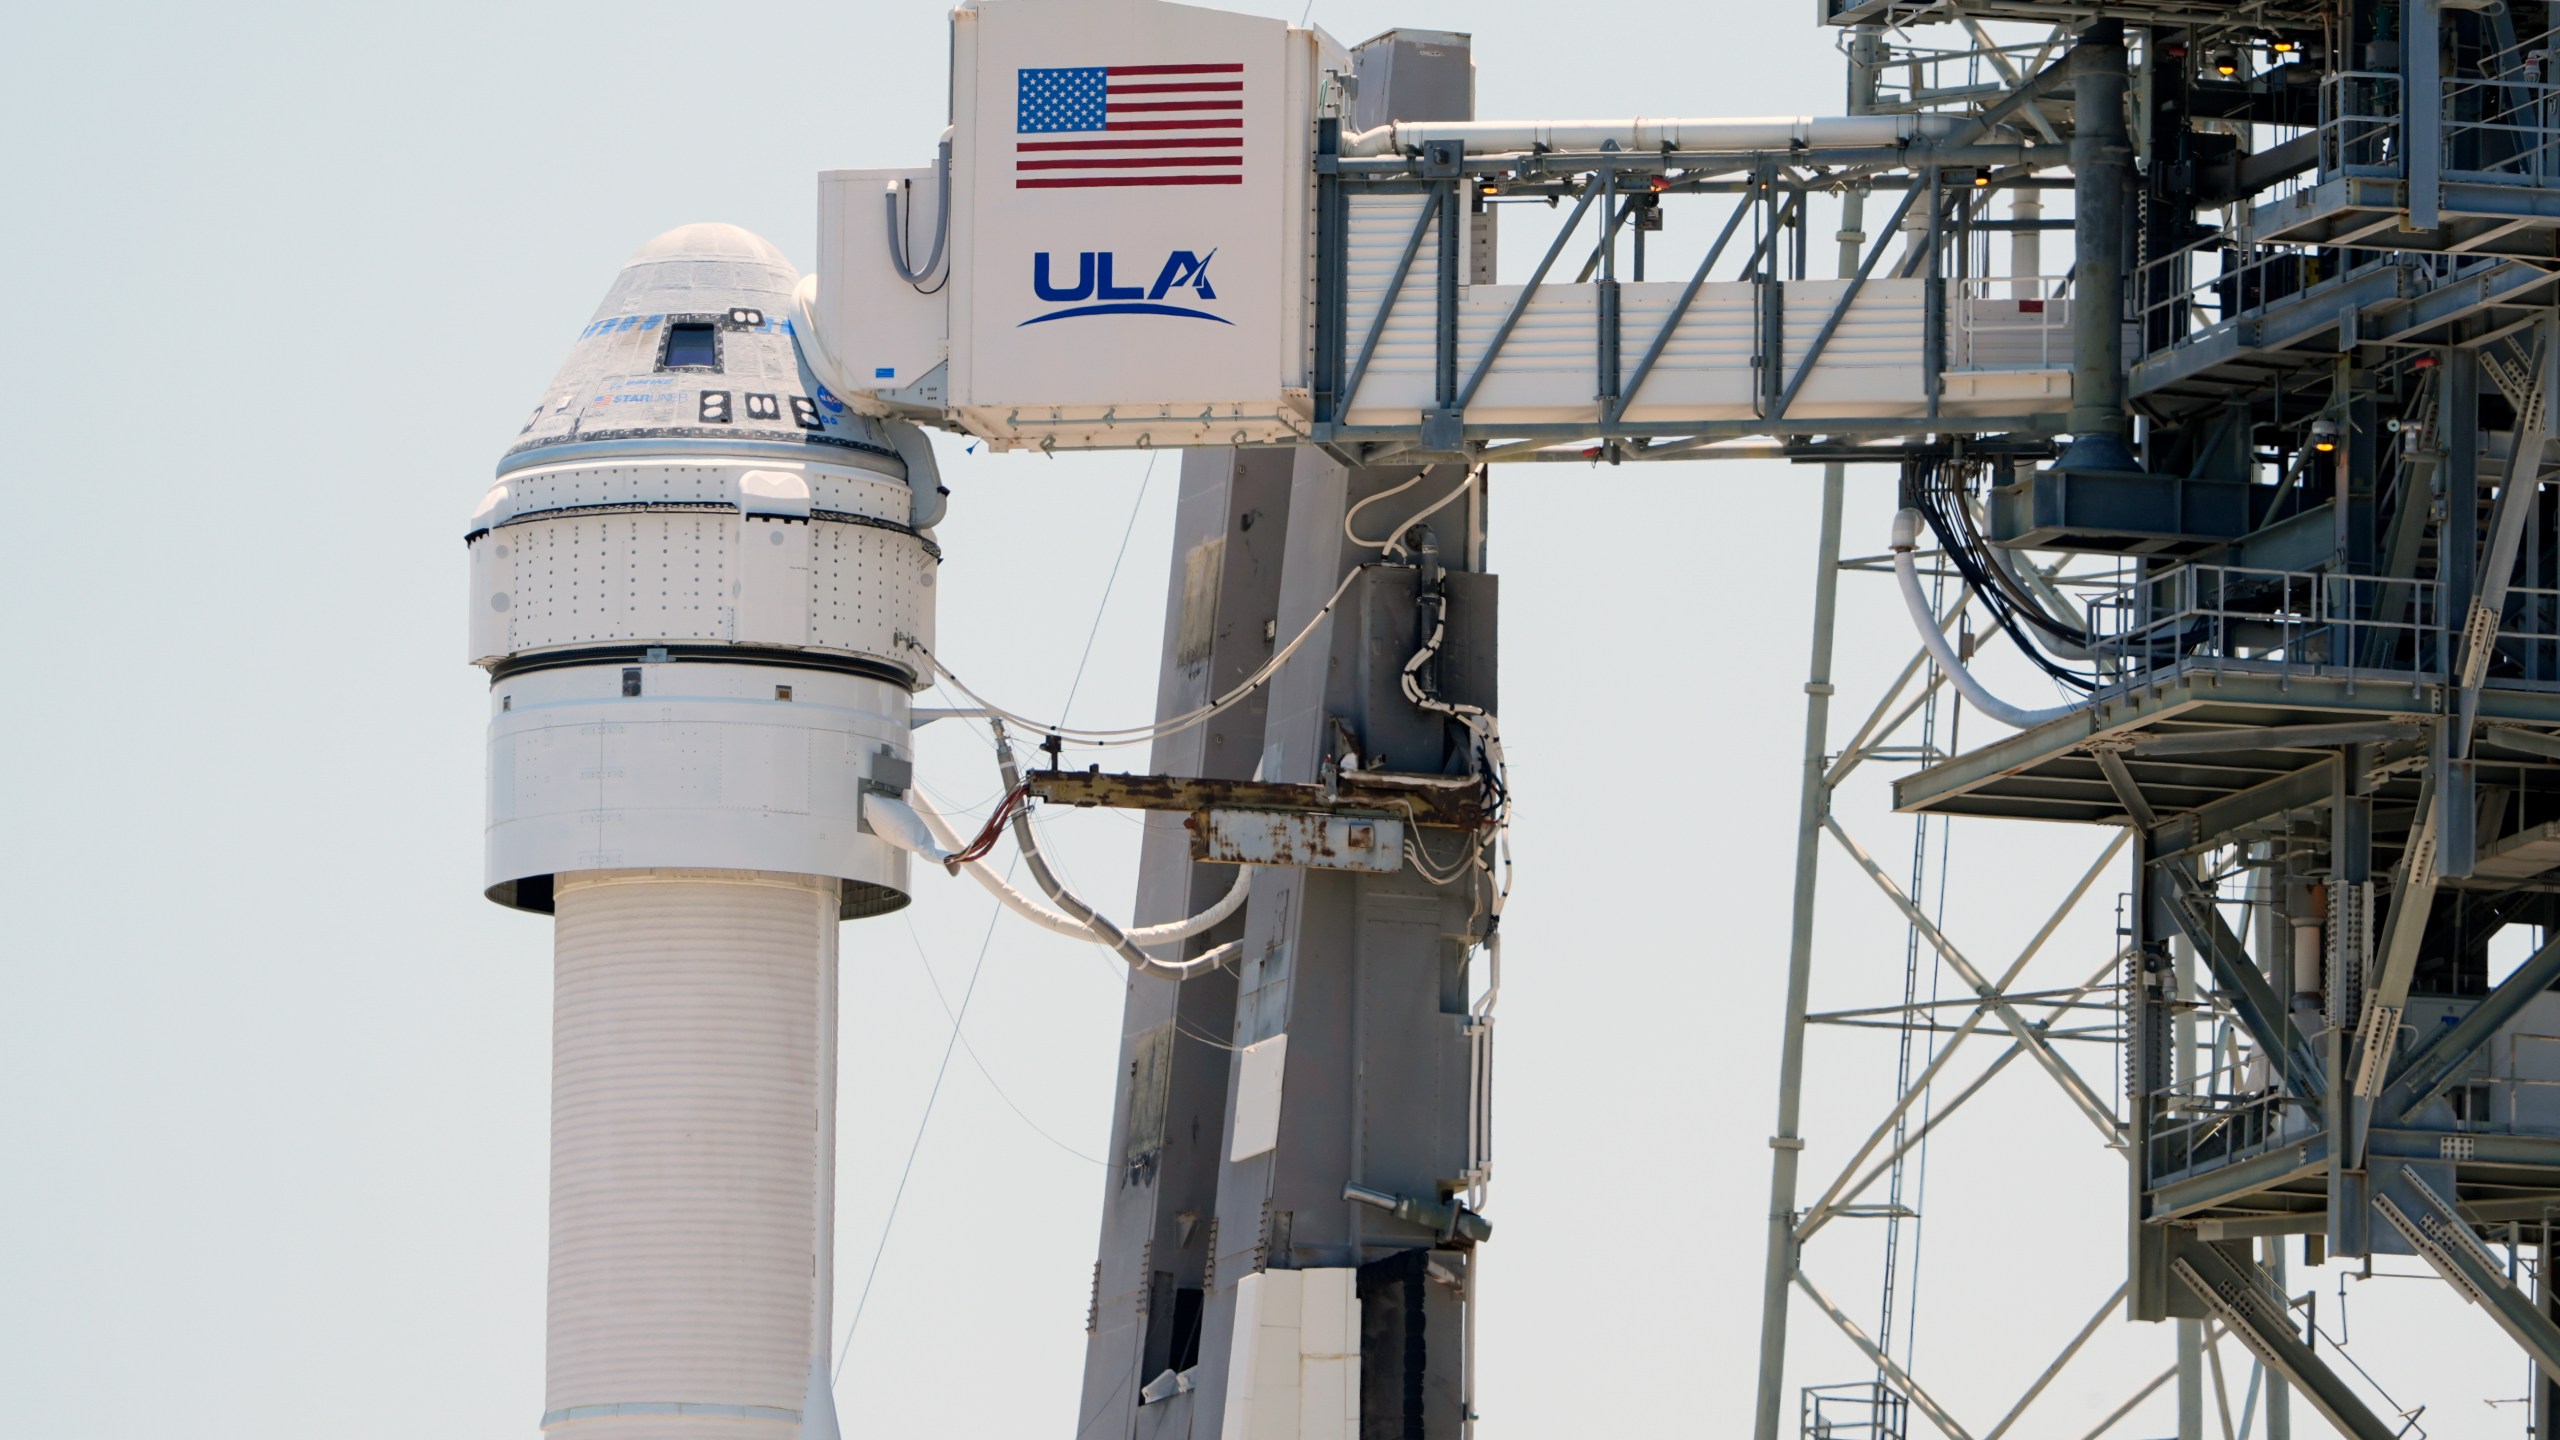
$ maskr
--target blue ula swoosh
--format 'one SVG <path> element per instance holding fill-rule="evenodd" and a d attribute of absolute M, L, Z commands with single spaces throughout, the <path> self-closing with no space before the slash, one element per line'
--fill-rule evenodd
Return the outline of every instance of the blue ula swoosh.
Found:
<path fill-rule="evenodd" d="M 1052 312 L 1021 322 L 1016 328 L 1063 318 L 1117 314 L 1158 315 L 1203 319 L 1223 324 L 1233 324 L 1226 319 L 1203 311 L 1151 302 L 1121 302 L 1088 305 Z"/>

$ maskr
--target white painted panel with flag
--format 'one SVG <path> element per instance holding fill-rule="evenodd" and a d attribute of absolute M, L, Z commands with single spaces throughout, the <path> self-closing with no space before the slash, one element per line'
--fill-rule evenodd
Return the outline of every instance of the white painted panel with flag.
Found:
<path fill-rule="evenodd" d="M 955 202 L 951 398 L 969 428 L 1001 444 L 1197 444 L 1288 435 L 1283 392 L 1306 383 L 1306 260 L 1313 189 L 1310 154 L 1318 40 L 1282 21 L 1144 0 L 992 0 L 955 14 Z"/>

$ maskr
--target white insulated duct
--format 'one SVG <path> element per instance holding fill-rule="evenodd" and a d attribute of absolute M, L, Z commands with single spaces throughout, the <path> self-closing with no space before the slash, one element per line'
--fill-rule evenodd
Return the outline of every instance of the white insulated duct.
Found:
<path fill-rule="evenodd" d="M 1342 137 L 1341 152 L 1346 157 L 1381 157 L 1432 141 L 1458 141 L 1471 153 L 1492 154 L 1547 150 L 1580 152 L 1614 148 L 1627 151 L 1711 153 L 1752 153 L 1812 147 L 1887 147 L 1945 138 L 1971 122 L 1968 116 L 1906 114 L 1844 117 L 1668 118 L 1532 121 L 1432 121 L 1392 123 Z M 1988 140 L 2015 139 L 2008 131 L 1985 135 Z"/>
<path fill-rule="evenodd" d="M 2018 729 L 2025 729 L 2080 713 L 2087 708 L 2085 703 L 2035 709 L 2014 706 L 1996 697 L 1970 673 L 1945 636 L 1920 585 L 1916 567 L 1915 553 L 1923 518 L 1918 511 L 1906 508 L 1897 513 L 1893 526 L 1891 552 L 1899 589 L 1924 646 L 1961 695 L 1987 716 Z"/>
<path fill-rule="evenodd" d="M 839 895 L 836 879 L 736 871 L 579 872 L 562 878 L 556 896 L 548 1359 L 544 1426 L 555 1435 L 610 1440 L 686 1440 L 711 1434 L 791 1440 L 837 1432 L 822 1369 L 831 1329 L 833 1127 L 816 1119 L 832 1102 Z"/>

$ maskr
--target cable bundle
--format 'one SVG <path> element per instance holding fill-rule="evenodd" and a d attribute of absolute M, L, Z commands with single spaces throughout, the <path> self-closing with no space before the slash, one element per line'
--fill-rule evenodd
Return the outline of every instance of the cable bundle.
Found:
<path fill-rule="evenodd" d="M 1999 626 L 2034 664 L 2061 683 L 2082 694 L 2095 690 L 2096 681 L 2051 656 L 2029 630 L 2030 626 L 2061 646 L 2084 651 L 2092 637 L 2084 630 L 2052 617 L 1995 556 L 1974 522 L 1969 498 L 1988 473 L 1981 461 L 1922 455 L 1905 458 L 1902 478 L 1903 502 L 1923 516 L 1944 554 Z"/>

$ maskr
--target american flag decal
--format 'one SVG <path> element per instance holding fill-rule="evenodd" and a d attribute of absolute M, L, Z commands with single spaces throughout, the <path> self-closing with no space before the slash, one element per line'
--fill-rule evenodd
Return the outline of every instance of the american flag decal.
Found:
<path fill-rule="evenodd" d="M 1063 188 L 1241 184 L 1243 64 L 1157 64 L 1101 67 L 1019 69 L 1016 188 Z"/>

